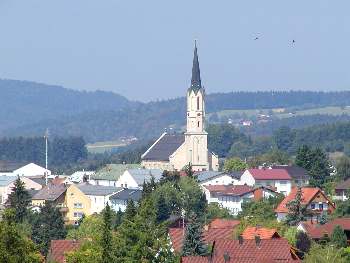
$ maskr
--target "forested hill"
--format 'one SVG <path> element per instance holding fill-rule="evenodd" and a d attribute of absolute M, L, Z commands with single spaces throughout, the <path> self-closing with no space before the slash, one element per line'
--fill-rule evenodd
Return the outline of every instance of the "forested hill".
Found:
<path fill-rule="evenodd" d="M 86 111 L 105 110 L 117 110 L 125 107 L 129 107 L 135 104 L 124 97 L 114 93 L 101 91 L 92 92 L 78 91 L 67 89 L 57 86 L 53 86 L 26 81 L 8 80 L 4 80 L 0 79 L 0 103 L 1 107 L 0 114 L 0 132 L 12 127 L 18 127 L 24 125 L 29 125 L 42 120 L 63 118 L 67 116 L 75 115 Z"/>
<path fill-rule="evenodd" d="M 93 92 L 75 91 L 56 86 L 52 86 L 25 81 L 5 80 L 0 80 L 0 103 L 1 107 L 0 114 L 0 137 L 7 136 L 35 136 L 42 135 L 46 128 L 50 128 L 50 133 L 54 136 L 83 136 L 87 142 L 91 142 L 117 139 L 124 136 L 135 136 L 142 139 L 154 138 L 163 132 L 165 128 L 173 127 L 180 130 L 185 123 L 185 97 L 181 98 L 144 103 L 138 102 L 132 102 L 120 95 L 110 92 L 97 91 Z M 350 91 L 336 92 L 320 92 L 302 91 L 280 92 L 265 91 L 267 92 L 239 92 L 207 94 L 206 109 L 208 113 L 218 112 L 224 110 L 266 109 L 281 108 L 304 108 L 330 106 L 343 106 L 350 105 Z M 310 117 L 310 123 L 301 123 L 305 125 L 315 124 Z M 273 123 L 273 127 L 278 127 L 279 123 Z M 292 120 L 299 123 L 299 117 Z M 325 116 L 328 121 L 333 118 Z M 293 127 L 300 127 L 299 124 Z"/>

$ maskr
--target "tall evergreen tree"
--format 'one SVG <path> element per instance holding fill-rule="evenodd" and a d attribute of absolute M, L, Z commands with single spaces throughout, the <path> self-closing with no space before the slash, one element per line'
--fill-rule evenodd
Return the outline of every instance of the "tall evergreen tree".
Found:
<path fill-rule="evenodd" d="M 131 199 L 127 201 L 127 204 L 126 209 L 124 215 L 124 220 L 134 221 L 133 220 L 137 212 L 135 205 L 132 199 Z"/>
<path fill-rule="evenodd" d="M 35 243 L 39 245 L 41 252 L 45 255 L 47 254 L 48 250 L 51 240 L 58 239 L 64 239 L 67 233 L 62 215 L 58 208 L 54 207 L 51 202 L 45 202 L 45 206 L 41 207 L 40 213 L 38 213 L 33 225 L 32 234 L 32 239 Z"/>
<path fill-rule="evenodd" d="M 340 248 L 347 247 L 347 238 L 344 232 L 344 231 L 341 226 L 338 225 L 337 224 L 333 230 L 333 233 L 331 234 L 330 241 L 333 244 L 337 247 Z"/>
<path fill-rule="evenodd" d="M 203 226 L 194 213 L 191 213 L 189 223 L 186 227 L 186 231 L 182 250 L 182 255 L 185 256 L 201 256 L 206 255 L 207 251 L 207 249 L 205 243 L 204 243 L 202 234 L 203 230 Z"/>
<path fill-rule="evenodd" d="M 115 230 L 121 225 L 123 218 L 123 213 L 120 208 L 119 209 L 116 214 L 116 216 L 114 228 Z"/>
<path fill-rule="evenodd" d="M 310 185 L 318 187 L 322 187 L 322 185 L 326 182 L 330 175 L 329 162 L 329 161 L 326 155 L 320 148 L 317 148 L 313 150 L 313 155 L 311 167 L 308 171 L 310 178 Z"/>
<path fill-rule="evenodd" d="M 159 223 L 164 221 L 168 219 L 170 215 L 170 208 L 169 208 L 163 195 L 161 194 L 158 198 L 156 202 L 156 206 L 157 222 Z"/>
<path fill-rule="evenodd" d="M 297 248 L 299 253 L 298 254 L 302 259 L 304 255 L 306 252 L 307 254 L 310 249 L 311 245 L 311 241 L 309 237 L 305 232 L 301 231 L 299 231 L 296 235 L 296 248 Z"/>
<path fill-rule="evenodd" d="M 28 213 L 28 206 L 30 203 L 30 196 L 28 192 L 25 188 L 25 184 L 21 181 L 19 177 L 18 177 L 14 183 L 14 187 L 12 192 L 9 196 L 8 198 L 10 206 L 10 208 L 13 208 L 15 212 L 15 221 L 18 223 L 23 222 Z"/>
<path fill-rule="evenodd" d="M 102 263 L 108 263 L 113 262 L 112 243 L 112 216 L 110 207 L 108 203 L 107 204 L 105 210 L 104 208 L 103 217 L 103 232 L 101 241 L 102 255 Z"/>
<path fill-rule="evenodd" d="M 295 160 L 295 164 L 307 170 L 308 171 L 310 170 L 312 162 L 312 151 L 310 147 L 306 145 L 303 145 L 298 149 L 297 154 Z"/>
<path fill-rule="evenodd" d="M 296 193 L 295 199 L 289 202 L 286 206 L 288 210 L 288 213 L 286 217 L 286 223 L 291 226 L 296 226 L 299 222 L 307 220 L 306 219 L 307 215 L 309 215 L 309 211 L 307 209 L 302 203 L 303 198 L 302 197 L 302 190 L 299 186 Z"/>

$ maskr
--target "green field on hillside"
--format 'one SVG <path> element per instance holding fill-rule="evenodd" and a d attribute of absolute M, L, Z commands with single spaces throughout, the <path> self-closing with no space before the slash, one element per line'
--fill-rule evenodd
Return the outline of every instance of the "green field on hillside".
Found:
<path fill-rule="evenodd" d="M 116 149 L 127 145 L 127 143 L 120 140 L 116 140 L 114 141 L 110 141 L 98 142 L 91 144 L 87 144 L 86 146 L 89 153 L 98 153 L 111 152 L 111 151 Z"/>

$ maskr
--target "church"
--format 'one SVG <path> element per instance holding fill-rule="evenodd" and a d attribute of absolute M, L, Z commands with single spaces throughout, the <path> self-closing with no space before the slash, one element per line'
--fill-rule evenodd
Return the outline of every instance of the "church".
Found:
<path fill-rule="evenodd" d="M 201 171 L 212 170 L 217 171 L 219 167 L 218 156 L 208 150 L 208 146 L 207 139 L 208 135 L 205 129 L 205 90 L 202 86 L 201 81 L 199 63 L 196 43 L 195 43 L 192 71 L 191 85 L 187 92 L 187 119 L 186 132 L 183 134 L 176 134 L 164 132 L 154 143 L 141 157 L 142 160 L 141 165 L 148 169 L 159 169 L 171 171 L 180 170 L 190 163 L 194 171 Z"/>

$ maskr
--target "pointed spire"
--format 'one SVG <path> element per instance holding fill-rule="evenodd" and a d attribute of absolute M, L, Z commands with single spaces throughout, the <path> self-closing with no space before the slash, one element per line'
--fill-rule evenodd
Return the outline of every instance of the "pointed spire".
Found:
<path fill-rule="evenodd" d="M 191 85 L 190 90 L 194 90 L 196 92 L 200 89 L 202 88 L 201 81 L 199 64 L 198 57 L 197 48 L 197 44 L 195 39 L 194 55 L 193 60 L 192 74 Z"/>

